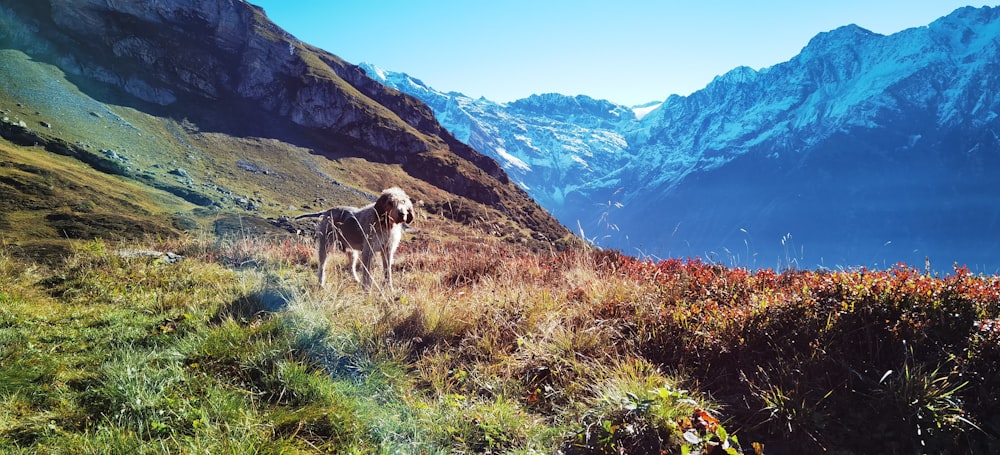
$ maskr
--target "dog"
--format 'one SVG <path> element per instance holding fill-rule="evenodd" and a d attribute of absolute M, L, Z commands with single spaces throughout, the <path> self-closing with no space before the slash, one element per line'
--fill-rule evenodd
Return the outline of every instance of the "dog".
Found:
<path fill-rule="evenodd" d="M 355 281 L 361 282 L 366 290 L 370 291 L 373 279 L 372 275 L 375 255 L 380 252 L 387 288 L 393 290 L 392 275 L 392 266 L 395 252 L 401 240 L 403 224 L 414 222 L 413 203 L 403 190 L 397 187 L 392 187 L 384 190 L 375 202 L 364 207 L 338 206 L 323 211 L 296 216 L 295 219 L 314 217 L 321 217 L 317 228 L 319 269 L 318 274 L 319 284 L 322 288 L 325 283 L 325 265 L 329 254 L 335 246 L 348 254 L 351 265 L 351 271 Z M 359 278 L 357 267 L 360 258 L 363 277 Z"/>

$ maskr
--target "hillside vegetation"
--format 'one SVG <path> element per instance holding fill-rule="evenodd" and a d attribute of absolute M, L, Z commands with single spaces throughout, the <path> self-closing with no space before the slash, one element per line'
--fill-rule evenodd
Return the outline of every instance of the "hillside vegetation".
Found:
<path fill-rule="evenodd" d="M 974 276 L 961 267 L 944 277 L 902 266 L 886 271 L 751 271 L 692 260 L 642 261 L 612 252 L 573 250 L 560 253 L 533 253 L 505 243 L 434 235 L 407 236 L 397 257 L 397 290 L 364 294 L 345 272 L 339 256 L 326 289 L 316 289 L 313 243 L 306 237 L 245 235 L 220 238 L 207 235 L 117 241 L 69 241 L 64 257 L 39 262 L 0 246 L 0 451 L 7 453 L 561 453 L 573 454 L 664 453 L 996 453 L 1000 426 L 1000 277 Z"/>
<path fill-rule="evenodd" d="M 86 178 L 135 189 L 136 203 L 152 211 L 151 221 L 174 230 L 228 232 L 230 223 L 218 219 L 236 213 L 265 229 L 271 220 L 338 204 L 365 205 L 386 187 L 401 185 L 429 216 L 456 220 L 456 226 L 544 249 L 575 243 L 571 233 L 508 178 L 499 165 L 451 137 L 435 122 L 431 111 L 419 101 L 374 82 L 358 68 L 329 53 L 296 40 L 269 21 L 261 9 L 245 2 L 172 0 L 149 7 L 89 0 L 69 2 L 9 1 L 0 6 L 0 126 L 1 147 L 11 146 L 43 163 L 49 155 L 73 158 L 91 169 Z M 10 218 L 40 216 L 48 207 L 34 208 L 21 203 L 26 196 L 16 184 L 0 188 L 16 201 L 9 206 L 20 213 Z M 111 200 L 100 208 L 118 214 L 134 214 L 134 208 Z M 70 232 L 57 237 L 94 238 Z M 10 232 L 19 236 L 25 231 L 13 224 Z M 229 24 L 215 29 L 205 24 Z"/>

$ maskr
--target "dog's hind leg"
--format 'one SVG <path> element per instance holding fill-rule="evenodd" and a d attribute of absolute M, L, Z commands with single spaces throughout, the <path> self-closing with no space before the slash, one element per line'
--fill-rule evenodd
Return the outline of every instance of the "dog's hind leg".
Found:
<path fill-rule="evenodd" d="M 320 289 L 325 285 L 325 271 L 327 258 L 329 254 L 330 241 L 329 236 L 321 232 L 318 241 L 318 278 Z"/>
<path fill-rule="evenodd" d="M 350 262 L 350 266 L 351 272 L 353 277 L 356 282 L 361 282 L 357 271 L 357 267 L 359 260 L 359 252 L 354 249 L 349 248 L 345 250 L 348 256 Z"/>

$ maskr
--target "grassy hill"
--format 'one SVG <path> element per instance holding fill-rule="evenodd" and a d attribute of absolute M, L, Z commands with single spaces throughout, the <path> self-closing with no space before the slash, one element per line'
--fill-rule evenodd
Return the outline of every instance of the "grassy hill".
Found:
<path fill-rule="evenodd" d="M 607 252 L 537 253 L 485 238 L 473 249 L 467 241 L 413 238 L 403 244 L 398 257 L 397 292 L 364 294 L 338 259 L 326 289 L 315 288 L 313 243 L 300 237 L 188 236 L 178 239 L 72 242 L 64 261 L 25 260 L 9 247 L 0 248 L 0 452 L 15 453 L 817 453 L 993 453 L 999 448 L 1000 278 L 973 276 L 961 268 L 948 276 L 931 276 L 903 266 L 887 272 L 746 271 L 693 261 L 645 262 Z"/>
<path fill-rule="evenodd" d="M 113 193 L 105 189 L 121 185 L 134 200 L 108 198 L 92 201 L 84 206 L 126 217 L 143 217 L 163 230 L 196 232 L 207 229 L 227 234 L 243 218 L 260 233 L 272 232 L 269 221 L 338 204 L 363 205 L 388 186 L 401 186 L 420 204 L 426 218 L 456 221 L 450 228 L 476 235 L 484 233 L 537 248 L 560 248 L 575 242 L 569 232 L 511 182 L 496 164 L 447 135 L 420 101 L 382 87 L 336 56 L 298 41 L 269 22 L 260 9 L 244 3 L 218 3 L 218 8 L 240 27 L 213 32 L 198 25 L 203 18 L 183 15 L 213 14 L 213 5 L 203 3 L 192 11 L 182 2 L 166 2 L 154 11 L 98 2 L 61 4 L 13 1 L 0 7 L 0 132 L 7 155 L 19 165 L 72 158 L 85 165 L 74 176 L 101 183 L 91 193 Z M 45 228 L 34 237 L 61 238 L 115 238 L 111 224 L 61 203 L 64 211 L 73 211 L 73 222 L 87 224 L 90 230 L 54 229 L 50 219 L 35 225 L 11 224 L 9 231 L 16 241 L 37 226 Z M 33 198 L 16 183 L 0 187 L 11 198 L 9 220 L 37 221 L 56 208 L 54 200 L 39 208 L 26 202 Z M 58 179 L 51 190 L 74 192 L 72 185 Z M 60 16 L 86 15 L 86 20 L 61 22 Z M 156 14 L 179 14 L 175 24 Z M 286 229 L 308 228 L 285 223 Z M 132 212 L 142 206 L 147 215 Z"/>
<path fill-rule="evenodd" d="M 85 93 L 62 71 L 16 50 L 0 50 L 0 74 L 7 82 L 0 89 L 0 151 L 4 158 L 0 183 L 4 209 L 0 216 L 7 242 L 43 241 L 55 245 L 60 239 L 133 238 L 145 232 L 172 236 L 182 231 L 210 230 L 223 234 L 248 230 L 262 234 L 279 233 L 271 220 L 341 204 L 365 205 L 383 188 L 399 184 L 416 200 L 420 200 L 424 219 L 469 221 L 448 227 L 475 235 L 486 232 L 510 241 L 552 246 L 552 242 L 536 242 L 531 229 L 518 223 L 510 214 L 413 177 L 402 164 L 373 162 L 344 148 L 339 156 L 326 144 L 309 147 L 312 133 L 272 118 L 244 119 L 262 125 L 252 133 L 232 134 L 158 112 L 150 106 L 131 107 L 111 88 L 91 87 Z M 452 158 L 451 168 L 441 165 L 440 173 L 476 172 L 459 169 L 468 164 Z"/>

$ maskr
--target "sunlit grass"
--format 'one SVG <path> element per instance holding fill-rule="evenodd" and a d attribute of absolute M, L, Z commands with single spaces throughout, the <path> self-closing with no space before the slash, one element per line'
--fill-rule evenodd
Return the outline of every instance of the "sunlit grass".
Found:
<path fill-rule="evenodd" d="M 917 447 L 991 447 L 999 397 L 994 372 L 1000 361 L 995 320 L 1000 312 L 1000 280 L 957 270 L 954 276 L 933 277 L 905 268 L 882 272 L 747 271 L 694 261 L 645 262 L 605 252 L 528 253 L 503 244 L 405 243 L 398 256 L 397 291 L 365 293 L 336 260 L 327 287 L 316 287 L 311 240 L 299 238 L 189 238 L 124 244 L 95 241 L 76 244 L 70 257 L 59 263 L 32 263 L 0 251 L 0 451 L 7 453 L 590 453 L 705 452 L 716 446 L 752 454 L 749 441 L 856 452 L 906 450 Z M 137 250 L 171 251 L 185 257 L 173 263 L 158 256 L 125 254 Z M 883 416 L 874 433 L 862 420 Z"/>

